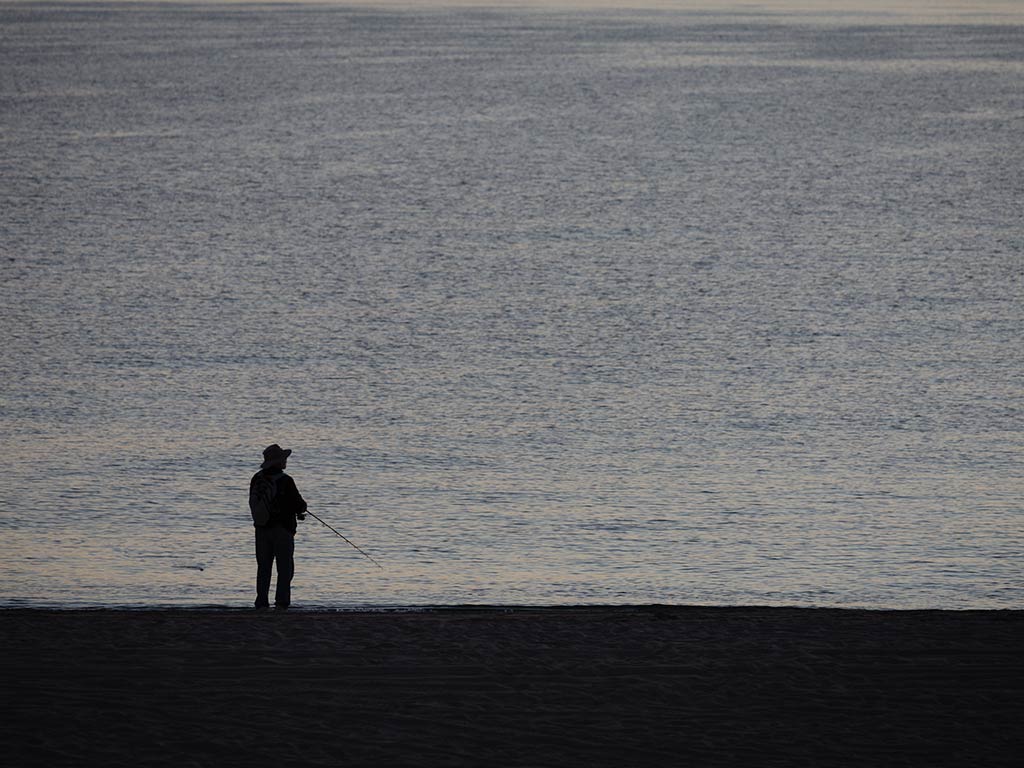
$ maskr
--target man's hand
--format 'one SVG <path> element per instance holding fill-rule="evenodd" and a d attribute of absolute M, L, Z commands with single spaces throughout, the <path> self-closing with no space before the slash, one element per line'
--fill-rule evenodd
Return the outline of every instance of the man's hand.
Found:
<path fill-rule="evenodd" d="M 299 521 L 302 521 L 306 519 L 306 514 L 305 512 L 301 512 L 296 514 L 296 516 Z"/>

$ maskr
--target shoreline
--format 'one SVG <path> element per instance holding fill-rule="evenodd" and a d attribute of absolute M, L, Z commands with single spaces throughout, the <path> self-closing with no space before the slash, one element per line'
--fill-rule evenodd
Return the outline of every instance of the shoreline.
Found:
<path fill-rule="evenodd" d="M 0 605 L 0 615 L 20 613 L 250 613 L 326 614 L 379 613 L 505 613 L 517 612 L 552 613 L 579 611 L 635 611 L 639 612 L 664 611 L 804 611 L 809 612 L 923 614 L 965 614 L 970 613 L 1019 614 L 1024 618 L 1024 608 L 928 608 L 856 607 L 828 605 L 706 605 L 686 603 L 567 603 L 555 605 L 519 603 L 437 603 L 418 605 L 344 605 L 335 606 L 313 605 L 294 605 L 283 612 L 272 608 L 257 610 L 250 605 L 173 605 L 169 604 L 147 605 Z"/>
<path fill-rule="evenodd" d="M 202 609 L 122 610 L 0 610 L 7 717 L 2 727 L 4 749 L 15 765 L 243 765 L 262 764 L 392 766 L 754 765 L 1011 765 L 1024 745 L 1018 726 L 1024 715 L 1024 611 L 880 611 L 855 609 L 638 605 L 557 607 L 455 606 L 405 611 Z"/>

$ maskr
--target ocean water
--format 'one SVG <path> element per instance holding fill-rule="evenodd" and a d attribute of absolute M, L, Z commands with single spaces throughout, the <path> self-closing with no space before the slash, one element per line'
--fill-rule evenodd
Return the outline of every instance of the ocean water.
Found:
<path fill-rule="evenodd" d="M 312 519 L 300 525 L 293 599 L 301 607 L 491 604 L 663 603 L 1024 609 L 1024 279 L 1024 15 L 1019 6 L 950 6 L 942 13 L 842 6 L 827 13 L 759 5 L 641 9 L 0 3 L 0 291 L 5 342 L 0 360 L 0 430 L 5 442 L 0 504 L 0 606 L 250 605 L 255 566 L 245 491 L 266 444 L 293 448 L 289 470 L 314 511 L 381 562 L 381 570 Z"/>

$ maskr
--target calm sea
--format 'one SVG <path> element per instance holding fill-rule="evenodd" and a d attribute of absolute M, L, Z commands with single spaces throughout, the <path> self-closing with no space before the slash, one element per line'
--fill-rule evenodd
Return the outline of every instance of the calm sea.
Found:
<path fill-rule="evenodd" d="M 665 603 L 1024 609 L 1024 13 L 922 14 L 684 10 L 578 10 L 420 7 L 38 4 L 0 4 L 0 296 L 3 322 L 0 606 L 250 605 L 255 566 L 246 491 L 263 447 L 274 441 L 294 450 L 289 469 L 313 510 L 382 563 L 381 571 L 316 521 L 301 524 L 294 603 L 322 607 L 490 604 Z"/>

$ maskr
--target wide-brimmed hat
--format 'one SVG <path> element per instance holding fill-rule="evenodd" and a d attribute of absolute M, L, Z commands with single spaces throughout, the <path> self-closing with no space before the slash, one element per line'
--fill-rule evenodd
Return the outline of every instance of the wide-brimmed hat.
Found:
<path fill-rule="evenodd" d="M 261 465 L 261 469 L 265 469 L 278 463 L 282 460 L 287 458 L 292 453 L 292 449 L 283 449 L 276 443 L 267 447 L 263 452 L 264 461 Z"/>

